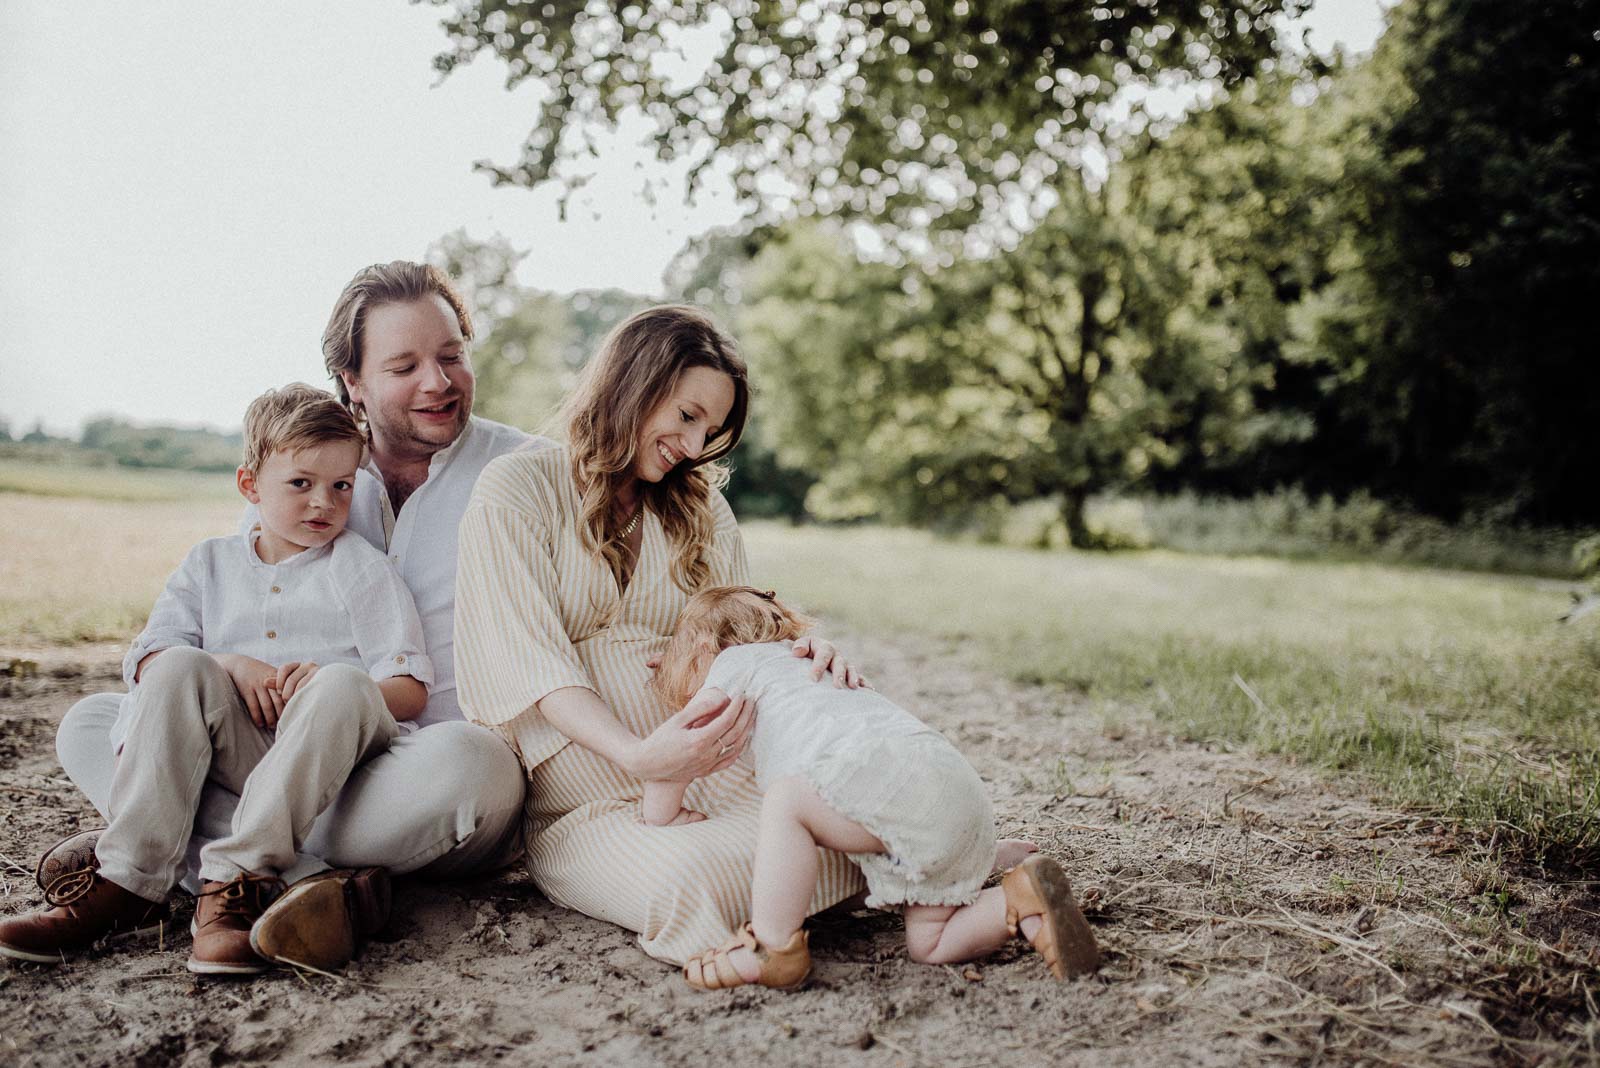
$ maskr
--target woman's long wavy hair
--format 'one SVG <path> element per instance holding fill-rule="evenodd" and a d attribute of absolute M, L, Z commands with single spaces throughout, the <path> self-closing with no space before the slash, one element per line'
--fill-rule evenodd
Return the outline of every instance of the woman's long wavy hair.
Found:
<path fill-rule="evenodd" d="M 580 497 L 585 547 L 603 560 L 621 585 L 626 573 L 622 526 L 613 509 L 617 490 L 633 476 L 641 429 L 652 413 L 667 400 L 681 375 L 690 368 L 706 367 L 730 376 L 736 397 L 724 425 L 695 460 L 681 462 L 657 483 L 640 482 L 640 506 L 655 511 L 674 550 L 670 574 L 678 586 L 691 595 L 707 583 L 711 571 L 705 554 L 715 534 L 710 494 L 725 485 L 730 471 L 720 461 L 737 445 L 746 424 L 749 392 L 746 366 L 734 343 L 707 315 L 693 307 L 670 305 L 640 311 L 613 329 L 587 367 L 561 414 Z"/>

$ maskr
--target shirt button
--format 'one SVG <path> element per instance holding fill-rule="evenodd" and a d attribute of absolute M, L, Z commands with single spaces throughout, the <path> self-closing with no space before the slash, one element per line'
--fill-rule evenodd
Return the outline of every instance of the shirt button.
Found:
<path fill-rule="evenodd" d="M 276 585 L 271 587 L 271 592 L 275 594 L 282 592 L 281 587 Z"/>
<path fill-rule="evenodd" d="M 266 632 L 266 638 L 271 639 L 276 639 L 276 633 L 273 629 Z"/>
<path fill-rule="evenodd" d="M 405 658 L 402 654 L 395 657 L 395 662 L 398 664 L 405 664 Z"/>

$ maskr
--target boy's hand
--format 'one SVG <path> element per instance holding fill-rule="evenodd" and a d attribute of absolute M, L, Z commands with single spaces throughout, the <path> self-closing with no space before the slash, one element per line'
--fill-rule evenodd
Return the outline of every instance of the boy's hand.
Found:
<path fill-rule="evenodd" d="M 285 703 L 293 697 L 303 683 L 309 680 L 318 669 L 318 665 L 312 662 L 290 662 L 278 667 L 276 674 L 276 688 Z"/>
<path fill-rule="evenodd" d="M 273 729 L 282 714 L 286 700 L 278 688 L 278 669 L 262 661 L 240 654 L 221 654 L 216 657 L 228 674 L 245 705 L 253 723 L 265 729 Z"/>

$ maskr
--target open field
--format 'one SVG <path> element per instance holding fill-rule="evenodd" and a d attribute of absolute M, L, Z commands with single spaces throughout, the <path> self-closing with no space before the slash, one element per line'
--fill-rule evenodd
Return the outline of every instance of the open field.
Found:
<path fill-rule="evenodd" d="M 239 498 L 233 474 L 114 466 L 91 466 L 40 462 L 0 456 L 0 493 L 19 493 L 43 496 L 138 502 L 237 502 Z"/>
<path fill-rule="evenodd" d="M 950 735 L 992 786 L 1003 833 L 1033 837 L 1068 865 L 1108 954 L 1098 977 L 1058 987 L 1040 978 L 1035 960 L 1012 949 L 974 970 L 920 968 L 905 960 L 895 920 L 880 916 L 818 925 L 818 980 L 797 996 L 745 990 L 723 999 L 691 995 L 616 928 L 550 906 L 520 873 L 455 885 L 401 884 L 394 930 L 342 979 L 284 975 L 246 984 L 198 984 L 182 970 L 182 921 L 163 946 L 111 949 L 63 968 L 0 968 L 0 1047 L 19 1064 L 308 1060 L 358 1064 L 517 1061 L 695 1064 L 755 1045 L 772 1064 L 848 1063 L 887 1068 L 928 1063 L 1108 1064 L 1367 1063 L 1420 1064 L 1580 1063 L 1600 1058 L 1594 975 L 1600 964 L 1600 883 L 1585 853 L 1583 798 L 1575 796 L 1534 829 L 1529 804 L 1557 804 L 1556 786 L 1592 784 L 1600 674 L 1594 627 L 1559 628 L 1563 583 L 1377 566 L 1145 553 L 1099 555 L 960 546 L 900 531 L 799 529 L 748 525 L 753 577 L 812 609 L 885 690 Z M 170 569 L 195 539 L 234 528 L 235 499 L 111 501 L 0 493 L 0 664 L 19 653 L 40 663 L 35 679 L 0 679 L 0 911 L 32 906 L 31 858 L 58 835 L 96 819 L 54 763 L 53 726 L 78 694 L 116 687 L 116 659 Z M 1521 808 L 1468 811 L 1469 799 L 1521 798 Z"/>
<path fill-rule="evenodd" d="M 236 492 L 229 498 L 177 500 L 110 500 L 0 492 L 0 644 L 25 646 L 84 641 L 130 640 L 138 632 L 166 579 L 192 545 L 205 537 L 228 533 L 238 525 L 242 503 Z"/>
<path fill-rule="evenodd" d="M 1532 858 L 1570 859 L 1594 875 L 1600 862 L 1600 622 L 1591 617 L 1569 628 L 1555 622 L 1568 601 L 1568 584 L 1549 580 L 1356 564 L 1166 553 L 1084 554 L 956 545 L 908 531 L 795 529 L 752 524 L 746 531 L 755 575 L 830 617 L 876 632 L 919 635 L 949 641 L 1020 682 L 1048 685 L 1083 697 L 1109 730 L 1127 716 L 1151 713 L 1186 740 L 1238 744 L 1370 773 L 1402 800 L 1444 803 L 1449 814 L 1509 823 L 1501 842 Z"/>

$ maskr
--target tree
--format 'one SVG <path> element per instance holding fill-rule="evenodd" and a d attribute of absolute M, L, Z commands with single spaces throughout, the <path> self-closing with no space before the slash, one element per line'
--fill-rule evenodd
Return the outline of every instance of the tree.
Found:
<path fill-rule="evenodd" d="M 506 62 L 508 88 L 533 80 L 545 88 L 544 106 L 516 164 L 479 164 L 499 182 L 533 186 L 554 178 L 571 186 L 596 149 L 586 133 L 636 113 L 652 124 L 659 158 L 691 161 L 690 192 L 715 160 L 725 163 L 752 214 L 835 214 L 869 218 L 913 239 L 932 231 L 961 233 L 984 223 L 997 241 L 1020 236 L 1054 200 L 1051 188 L 1113 124 L 1113 99 L 1123 87 L 1170 86 L 1200 80 L 1232 85 L 1275 54 L 1275 18 L 1303 11 L 1308 0 L 1213 0 L 1201 5 L 1114 0 L 1095 5 L 1033 0 L 927 2 L 923 0 L 675 0 L 619 5 L 567 0 L 538 4 L 499 0 L 434 0 L 449 9 L 442 21 L 451 43 L 435 64 L 444 74 L 486 52 Z M 687 58 L 688 50 L 714 48 L 701 64 Z"/>
<path fill-rule="evenodd" d="M 1334 280 L 1333 265 L 1347 236 L 1337 207 L 1344 151 L 1329 134 L 1327 93 L 1342 74 L 1342 60 L 1331 68 L 1315 56 L 1282 58 L 1275 68 L 1220 96 L 1212 107 L 1194 114 L 1151 149 L 1125 161 L 1144 190 L 1146 224 L 1161 236 L 1161 252 L 1189 282 L 1187 314 L 1226 334 L 1233 346 L 1232 373 L 1247 380 L 1246 405 L 1231 387 L 1215 391 L 1195 382 L 1166 436 L 1174 462 L 1152 469 L 1147 484 L 1157 490 L 1192 488 L 1221 493 L 1250 493 L 1296 483 L 1317 487 L 1327 460 L 1317 436 L 1319 421 L 1327 418 L 1329 383 L 1337 374 L 1330 354 L 1308 336 L 1305 311 Z"/>
<path fill-rule="evenodd" d="M 1015 249 L 994 259 L 919 272 L 857 262 L 837 229 L 801 226 L 786 229 L 757 256 L 742 286 L 748 299 L 739 319 L 774 415 L 778 459 L 821 476 L 808 502 L 820 513 L 840 518 L 871 515 L 925 523 L 970 514 L 975 505 L 1056 496 L 1072 544 L 1093 544 L 1084 516 L 1087 496 L 1109 485 L 1125 484 L 1185 457 L 1185 450 L 1231 429 L 1248 406 L 1255 368 L 1238 358 L 1235 338 L 1195 311 L 1191 283 L 1152 226 L 1144 186 L 1119 175 L 1097 190 L 1083 186 Z"/>
<path fill-rule="evenodd" d="M 531 430 L 549 429 L 561 401 L 575 383 L 577 374 L 614 324 L 650 302 L 646 298 L 616 290 L 593 290 L 562 296 L 529 289 L 516 280 L 515 267 L 527 255 L 500 236 L 480 241 L 458 231 L 436 241 L 425 257 L 457 281 L 470 303 L 477 336 L 472 350 L 477 387 L 476 410 L 486 417 Z"/>
<path fill-rule="evenodd" d="M 1335 119 L 1345 152 L 1344 261 L 1314 318 L 1318 341 L 1339 367 L 1332 418 L 1318 435 L 1345 446 L 1345 486 L 1366 485 L 1443 515 L 1508 502 L 1522 519 L 1575 522 L 1600 521 L 1600 498 L 1592 490 L 1594 458 L 1600 451 L 1600 360 L 1589 315 L 1600 274 L 1600 1 L 1505 4 L 1482 0 L 1409 0 L 1396 7 L 1372 60 L 1341 87 Z"/>
<path fill-rule="evenodd" d="M 561 1 L 540 5 L 480 0 L 454 5 L 443 21 L 452 45 L 437 63 L 444 73 L 486 51 L 506 60 L 509 86 L 535 79 L 547 90 L 543 109 L 517 164 L 485 167 L 497 181 L 532 186 L 553 178 L 573 186 L 593 149 L 583 133 L 637 112 L 653 123 L 660 158 L 692 161 L 690 193 L 713 165 L 727 167 L 752 219 L 761 225 L 801 215 L 829 215 L 871 223 L 903 258 L 928 269 L 907 276 L 921 296 L 884 302 L 904 336 L 885 335 L 881 320 L 860 325 L 885 344 L 866 351 L 841 334 L 839 358 L 904 401 L 944 434 L 912 433 L 904 417 L 880 425 L 909 431 L 893 444 L 934 509 L 939 494 L 1062 495 L 1067 528 L 1082 541 L 1084 496 L 1118 472 L 1150 463 L 1134 427 L 1160 421 L 1163 401 L 1137 384 L 1187 363 L 1200 334 L 1148 302 L 1177 285 L 1126 219 L 1131 187 L 1096 190 L 1079 171 L 1088 153 L 1115 154 L 1116 115 L 1131 99 L 1123 89 L 1238 83 L 1276 53 L 1275 17 L 1301 11 L 1302 0 L 1217 0 L 1201 5 L 1161 5 L 1143 0 L 1085 5 L 1032 1 L 931 3 L 918 0 L 811 0 L 763 4 L 748 0 L 611 5 Z M 957 430 L 1003 431 L 1004 452 L 959 458 L 947 450 Z M 964 368 L 951 359 L 910 359 L 930 338 L 979 360 Z M 717 52 L 702 65 L 669 58 L 697 40 L 715 40 Z M 806 467 L 826 474 L 820 492 L 841 492 L 853 467 Z M 884 453 L 860 470 L 861 482 L 885 488 Z M 893 351 L 907 353 L 906 365 L 871 366 Z M 836 318 L 851 319 L 855 311 L 817 298 Z M 1121 132 L 1143 128 L 1136 103 Z"/>

